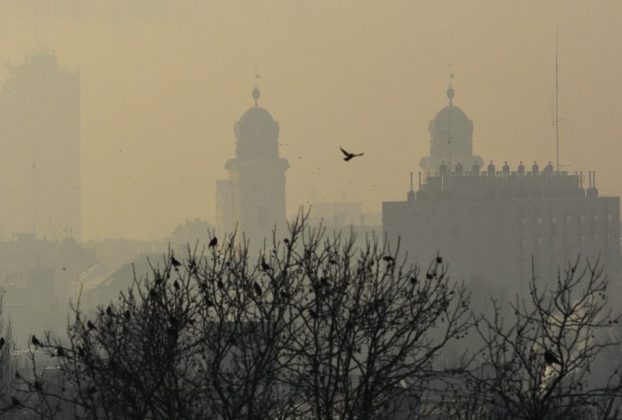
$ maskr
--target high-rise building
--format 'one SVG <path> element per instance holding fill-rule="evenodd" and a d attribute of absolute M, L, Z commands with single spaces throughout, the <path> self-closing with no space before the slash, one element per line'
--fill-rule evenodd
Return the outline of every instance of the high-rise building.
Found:
<path fill-rule="evenodd" d="M 246 234 L 249 238 L 259 240 L 269 237 L 275 226 L 282 226 L 286 219 L 285 186 L 285 172 L 289 166 L 288 161 L 279 157 L 279 125 L 267 110 L 258 106 L 260 92 L 257 87 L 251 92 L 255 105 L 244 113 L 234 127 L 236 143 L 236 157 L 227 161 L 226 168 L 229 172 L 229 180 L 217 180 L 216 189 L 217 219 L 218 228 L 223 232 L 230 232 L 237 228 L 238 232 Z"/>
<path fill-rule="evenodd" d="M 60 69 L 54 53 L 40 50 L 31 54 L 20 64 L 9 67 L 10 72 L 0 91 L 0 238 L 11 239 L 17 234 L 32 233 L 41 238 L 54 239 L 70 236 L 79 241 L 81 237 L 80 146 L 80 84 L 77 72 Z"/>
<path fill-rule="evenodd" d="M 500 168 L 491 162 L 481 172 L 479 165 L 461 170 L 451 170 L 440 162 L 441 167 L 432 174 L 419 174 L 418 191 L 414 191 L 411 174 L 411 188 L 406 201 L 383 203 L 383 229 L 393 244 L 400 238 L 401 249 L 420 263 L 428 263 L 439 251 L 449 263 L 452 275 L 461 279 L 477 279 L 497 282 L 503 286 L 525 292 L 533 269 L 536 276 L 554 280 L 560 267 L 565 268 L 578 257 L 594 259 L 599 258 L 603 267 L 610 276 L 617 276 L 620 268 L 620 197 L 600 197 L 596 185 L 595 173 L 590 171 L 585 189 L 583 173 L 555 171 L 551 162 L 542 169 L 535 162 L 527 169 L 522 162 L 512 169 L 506 161 Z M 431 125 L 442 132 L 449 132 L 449 119 L 435 119 Z"/>

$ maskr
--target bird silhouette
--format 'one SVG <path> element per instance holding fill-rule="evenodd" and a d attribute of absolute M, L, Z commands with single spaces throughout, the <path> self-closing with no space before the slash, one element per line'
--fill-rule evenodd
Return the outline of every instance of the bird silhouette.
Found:
<path fill-rule="evenodd" d="M 175 267 L 177 270 L 177 267 L 181 266 L 181 262 L 177 260 L 174 256 L 171 256 L 170 260 L 173 267 Z"/>
<path fill-rule="evenodd" d="M 217 283 L 217 287 L 218 286 L 220 290 L 224 290 L 225 288 L 225 286 L 222 280 L 220 279 L 218 279 Z"/>
<path fill-rule="evenodd" d="M 256 282 L 253 283 L 254 290 L 257 296 L 261 296 L 262 294 L 262 289 L 258 283 Z"/>
<path fill-rule="evenodd" d="M 40 346 L 41 344 L 40 342 L 34 334 L 31 339 L 32 344 L 35 346 Z"/>
<path fill-rule="evenodd" d="M 58 347 L 57 350 L 57 356 L 62 357 L 64 357 L 66 354 L 63 348 L 62 347 Z"/>
<path fill-rule="evenodd" d="M 270 265 L 267 264 L 264 258 L 265 257 L 262 257 L 261 262 L 261 267 L 263 271 L 267 271 L 271 270 L 271 269 Z"/>
<path fill-rule="evenodd" d="M 213 237 L 210 241 L 208 245 L 210 248 L 215 247 L 217 246 L 218 242 L 218 241 L 217 237 Z"/>
<path fill-rule="evenodd" d="M 97 328 L 96 327 L 94 323 L 89 320 L 87 322 L 87 326 L 89 330 L 93 330 Z"/>
<path fill-rule="evenodd" d="M 108 316 L 112 316 L 113 315 L 113 311 L 111 307 L 112 306 L 108 306 L 106 310 L 106 312 Z"/>
<path fill-rule="evenodd" d="M 557 357 L 548 349 L 546 349 L 544 354 L 544 358 L 547 365 L 549 365 L 556 364 L 561 365 L 561 363 Z"/>
<path fill-rule="evenodd" d="M 173 284 L 175 289 L 176 290 L 180 290 L 181 287 L 178 281 L 176 279 Z"/>
<path fill-rule="evenodd" d="M 2 349 L 4 347 L 5 343 L 6 342 L 4 337 L 0 337 L 0 349 Z"/>
<path fill-rule="evenodd" d="M 363 156 L 364 154 L 365 153 L 361 153 L 355 154 L 356 153 L 351 153 L 340 147 L 341 152 L 343 153 L 345 157 L 344 158 L 343 160 L 347 162 L 356 157 Z"/>
<path fill-rule="evenodd" d="M 34 383 L 34 389 L 37 391 L 42 391 L 43 389 L 42 385 L 41 384 L 38 380 L 35 380 Z"/>
<path fill-rule="evenodd" d="M 126 310 L 124 314 L 127 321 L 128 320 L 131 318 L 131 312 L 128 310 Z"/>
<path fill-rule="evenodd" d="M 317 319 L 318 317 L 318 313 L 313 309 L 309 309 L 309 312 L 311 316 L 313 319 Z"/>

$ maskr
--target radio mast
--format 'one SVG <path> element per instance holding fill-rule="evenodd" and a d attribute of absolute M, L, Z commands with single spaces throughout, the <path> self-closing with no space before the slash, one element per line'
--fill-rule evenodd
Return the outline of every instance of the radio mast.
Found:
<path fill-rule="evenodd" d="M 559 173 L 559 105 L 559 25 L 557 31 L 555 35 L 555 116 L 553 122 L 555 126 L 555 167 Z"/>

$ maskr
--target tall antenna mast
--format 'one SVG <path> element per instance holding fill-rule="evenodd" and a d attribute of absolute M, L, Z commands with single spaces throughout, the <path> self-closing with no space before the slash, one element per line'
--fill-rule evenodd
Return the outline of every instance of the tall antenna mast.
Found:
<path fill-rule="evenodd" d="M 553 122 L 555 125 L 555 166 L 559 173 L 559 26 L 557 26 L 557 31 L 555 35 L 555 119 Z"/>
<path fill-rule="evenodd" d="M 37 186 L 36 173 L 36 142 L 33 138 L 32 147 L 32 225 L 33 233 L 36 237 L 36 197 L 37 191 L 36 184 Z"/>

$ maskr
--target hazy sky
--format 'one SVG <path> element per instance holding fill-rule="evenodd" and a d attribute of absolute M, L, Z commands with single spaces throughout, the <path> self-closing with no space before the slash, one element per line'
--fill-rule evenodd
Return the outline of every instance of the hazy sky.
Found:
<path fill-rule="evenodd" d="M 0 61 L 18 63 L 38 40 L 55 50 L 61 64 L 80 70 L 82 97 L 83 235 L 85 239 L 118 236 L 132 238 L 163 238 L 184 218 L 214 218 L 214 182 L 227 176 L 223 164 L 234 155 L 233 124 L 251 104 L 254 64 L 260 67 L 261 106 L 266 107 L 280 124 L 281 155 L 291 161 L 287 176 L 288 214 L 315 195 L 318 200 L 350 199 L 360 201 L 368 211 L 380 211 L 382 201 L 405 199 L 409 173 L 429 151 L 428 123 L 446 102 L 447 66 L 452 62 L 456 102 L 474 122 L 474 152 L 501 165 L 507 159 L 514 168 L 518 161 L 554 161 L 554 132 L 551 126 L 555 27 L 560 31 L 560 69 L 561 161 L 575 170 L 596 170 L 601 194 L 621 194 L 622 138 L 622 1 L 456 1 L 182 0 L 0 0 Z M 338 145 L 366 155 L 346 165 L 341 159 Z M 7 69 L 1 66 L 0 80 L 5 80 Z"/>

